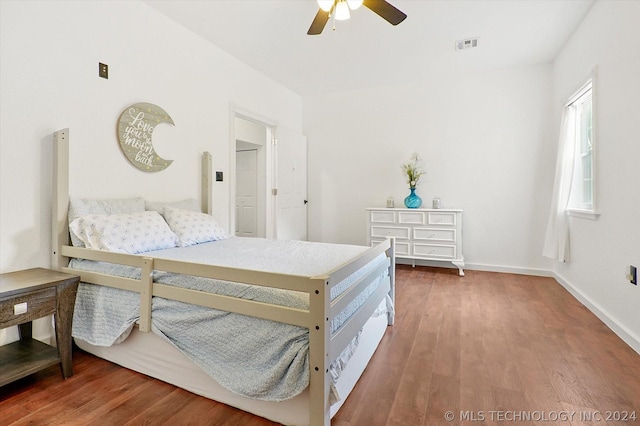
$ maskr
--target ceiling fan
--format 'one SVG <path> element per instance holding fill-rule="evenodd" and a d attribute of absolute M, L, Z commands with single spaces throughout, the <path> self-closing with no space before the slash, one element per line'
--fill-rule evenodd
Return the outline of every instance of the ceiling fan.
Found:
<path fill-rule="evenodd" d="M 319 7 L 320 7 L 307 33 L 309 35 L 316 35 L 321 34 L 328 21 L 331 16 L 336 20 L 344 20 L 349 19 L 350 15 L 349 9 L 354 10 L 363 5 L 374 12 L 394 26 L 402 22 L 408 16 L 384 0 L 317 0 Z"/>

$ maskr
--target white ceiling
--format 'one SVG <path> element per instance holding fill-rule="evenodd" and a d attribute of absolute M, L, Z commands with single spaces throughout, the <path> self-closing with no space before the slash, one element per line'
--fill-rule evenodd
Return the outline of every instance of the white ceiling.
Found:
<path fill-rule="evenodd" d="M 335 32 L 330 21 L 321 35 L 309 37 L 306 33 L 317 11 L 316 0 L 144 0 L 151 6 L 276 81 L 302 96 L 310 96 L 331 92 L 416 81 L 448 74 L 475 72 L 499 68 L 551 62 L 587 13 L 595 0 L 389 0 L 393 5 L 408 15 L 405 21 L 394 27 L 365 7 L 352 11 L 350 21 L 337 21 Z M 479 36 L 479 48 L 459 51 L 454 50 L 455 41 Z"/>

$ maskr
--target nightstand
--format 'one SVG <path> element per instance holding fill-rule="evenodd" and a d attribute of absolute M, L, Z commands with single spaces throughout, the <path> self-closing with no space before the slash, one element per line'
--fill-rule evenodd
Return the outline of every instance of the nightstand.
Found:
<path fill-rule="evenodd" d="M 0 386 L 4 385 L 60 362 L 63 378 L 72 376 L 72 348 L 71 329 L 76 293 L 80 277 L 42 268 L 35 268 L 0 275 L 0 329 L 18 325 L 21 340 L 0 347 Z M 50 346 L 32 338 L 32 320 L 54 314 L 57 346 Z"/>

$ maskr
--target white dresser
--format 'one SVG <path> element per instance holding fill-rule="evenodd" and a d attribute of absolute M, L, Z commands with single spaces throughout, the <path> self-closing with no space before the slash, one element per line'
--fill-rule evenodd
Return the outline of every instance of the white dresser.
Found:
<path fill-rule="evenodd" d="M 367 208 L 368 218 L 368 243 L 372 245 L 389 237 L 395 237 L 395 255 L 399 258 L 412 259 L 415 267 L 415 260 L 447 261 L 452 263 L 458 268 L 460 276 L 464 276 L 464 258 L 462 248 L 462 210 L 456 209 L 417 209 L 395 208 Z"/>

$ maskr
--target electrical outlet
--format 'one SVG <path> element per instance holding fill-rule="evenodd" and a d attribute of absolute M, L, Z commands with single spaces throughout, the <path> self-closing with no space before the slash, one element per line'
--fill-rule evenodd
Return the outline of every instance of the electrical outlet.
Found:
<path fill-rule="evenodd" d="M 631 284 L 637 285 L 637 269 L 635 266 L 631 265 L 629 267 L 629 271 L 628 278 Z"/>

